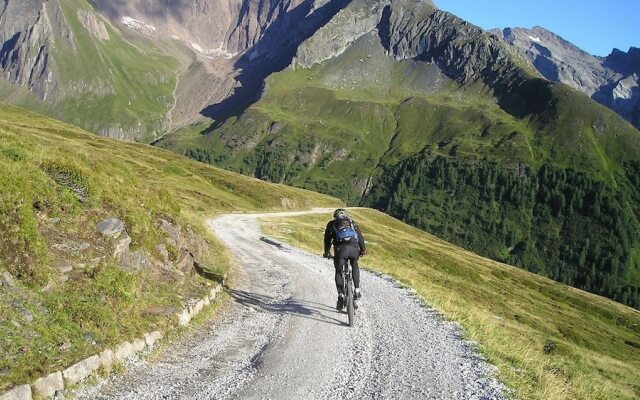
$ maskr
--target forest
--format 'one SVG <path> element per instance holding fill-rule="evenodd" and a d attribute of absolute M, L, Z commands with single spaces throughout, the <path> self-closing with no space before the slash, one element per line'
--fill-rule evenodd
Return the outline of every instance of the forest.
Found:
<path fill-rule="evenodd" d="M 535 171 L 519 163 L 503 165 L 495 162 L 458 159 L 422 153 L 405 160 L 383 172 L 364 201 L 365 205 L 380 209 L 404 221 L 484 256 L 517 266 L 560 282 L 610 298 L 636 308 L 640 308 L 640 276 L 637 256 L 639 224 L 638 218 L 640 163 L 626 164 L 626 184 L 618 183 L 618 188 L 582 172 L 547 164 Z"/>

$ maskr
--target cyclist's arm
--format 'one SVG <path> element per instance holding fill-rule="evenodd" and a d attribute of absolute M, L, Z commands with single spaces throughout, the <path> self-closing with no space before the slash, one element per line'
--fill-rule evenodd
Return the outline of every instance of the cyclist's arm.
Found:
<path fill-rule="evenodd" d="M 366 248 L 364 237 L 362 234 L 358 225 L 354 223 L 354 226 L 356 231 L 358 235 L 358 243 L 361 250 L 365 250 Z"/>
<path fill-rule="evenodd" d="M 329 254 L 330 249 L 333 239 L 333 232 L 332 225 L 333 221 L 329 221 L 329 222 L 326 227 L 324 235 L 324 254 Z"/>

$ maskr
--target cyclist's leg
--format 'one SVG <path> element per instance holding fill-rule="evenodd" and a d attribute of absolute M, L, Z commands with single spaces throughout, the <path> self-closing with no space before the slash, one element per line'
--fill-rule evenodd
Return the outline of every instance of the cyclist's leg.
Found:
<path fill-rule="evenodd" d="M 344 280 L 342 274 L 342 266 L 345 261 L 346 263 L 347 255 L 345 251 L 347 246 L 340 246 L 335 249 L 334 261 L 335 273 L 335 281 L 338 294 L 342 294 L 344 285 Z"/>
<path fill-rule="evenodd" d="M 359 257 L 359 249 L 354 246 L 349 246 L 350 248 L 349 260 L 350 260 L 352 268 L 352 275 L 355 287 L 357 290 L 360 286 L 360 273 L 358 261 Z"/>

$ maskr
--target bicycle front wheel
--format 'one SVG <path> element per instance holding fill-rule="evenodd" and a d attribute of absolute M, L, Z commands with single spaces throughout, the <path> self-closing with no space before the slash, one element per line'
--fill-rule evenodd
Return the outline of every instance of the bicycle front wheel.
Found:
<path fill-rule="evenodd" d="M 347 285 L 347 294 L 346 299 L 347 303 L 348 323 L 349 326 L 352 327 L 354 323 L 355 317 L 354 300 L 354 296 L 353 285 L 350 281 Z"/>

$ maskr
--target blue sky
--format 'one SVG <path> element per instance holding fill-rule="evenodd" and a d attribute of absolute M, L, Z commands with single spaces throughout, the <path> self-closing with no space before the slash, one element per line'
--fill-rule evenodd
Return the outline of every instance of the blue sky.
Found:
<path fill-rule="evenodd" d="M 640 47 L 640 0 L 471 0 L 434 0 L 435 4 L 441 9 L 452 13 L 468 21 L 485 29 L 511 27 L 530 28 L 534 26 L 541 26 L 561 36 L 589 53 L 602 56 L 609 54 L 614 47 L 627 51 L 630 46 Z"/>

